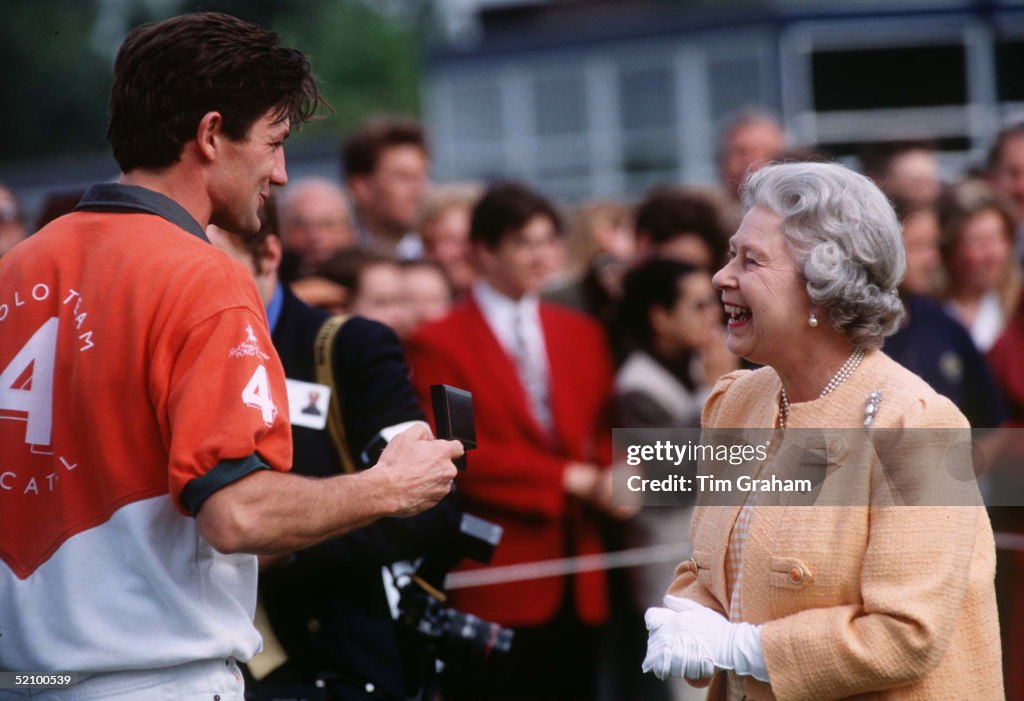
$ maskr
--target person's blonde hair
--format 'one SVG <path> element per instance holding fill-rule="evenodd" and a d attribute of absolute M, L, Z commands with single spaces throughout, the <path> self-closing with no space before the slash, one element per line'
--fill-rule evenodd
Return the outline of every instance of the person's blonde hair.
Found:
<path fill-rule="evenodd" d="M 631 225 L 632 209 L 628 201 L 609 199 L 596 199 L 583 203 L 573 210 L 569 218 L 568 231 L 566 242 L 569 272 L 575 274 L 582 274 L 593 261 L 602 251 L 594 232 L 597 225 L 602 220 Z"/>
<path fill-rule="evenodd" d="M 438 186 L 430 190 L 424 199 L 417 222 L 417 231 L 421 232 L 449 210 L 459 208 L 471 211 L 483 193 L 483 188 L 480 184 L 468 182 Z"/>
<path fill-rule="evenodd" d="M 1015 312 L 1020 298 L 1022 286 L 1022 271 L 1013 254 L 1013 248 L 1016 226 L 1012 207 L 996 193 L 986 181 L 976 178 L 965 180 L 948 190 L 941 199 L 939 208 L 940 228 L 940 249 L 946 270 L 945 295 L 952 294 L 953 282 L 949 273 L 951 259 L 967 224 L 978 215 L 985 212 L 994 212 L 1001 220 L 1010 250 L 1003 272 L 995 290 L 1005 319 L 1009 319 Z"/>

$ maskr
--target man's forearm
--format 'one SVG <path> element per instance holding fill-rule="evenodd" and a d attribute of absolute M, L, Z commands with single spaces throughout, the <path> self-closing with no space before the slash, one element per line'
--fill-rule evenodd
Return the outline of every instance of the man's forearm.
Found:
<path fill-rule="evenodd" d="M 199 529 L 208 542 L 221 552 L 246 552 L 258 554 L 276 554 L 302 549 L 368 524 L 382 516 L 411 516 L 430 508 L 448 494 L 457 472 L 452 460 L 465 452 L 457 441 L 433 440 L 428 428 L 417 424 L 392 438 L 373 468 L 356 474 L 317 479 L 265 470 L 254 472 L 218 490 L 204 502 L 197 516 Z"/>
<path fill-rule="evenodd" d="M 371 471 L 319 479 L 261 469 L 209 496 L 197 516 L 198 525 L 205 538 L 219 551 L 270 554 L 291 552 L 343 534 L 366 525 L 395 511 L 396 501 L 384 483 Z"/>

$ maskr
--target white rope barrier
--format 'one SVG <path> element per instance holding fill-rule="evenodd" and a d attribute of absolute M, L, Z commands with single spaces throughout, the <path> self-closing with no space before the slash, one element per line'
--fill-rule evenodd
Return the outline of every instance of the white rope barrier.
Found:
<path fill-rule="evenodd" d="M 604 553 L 494 567 L 474 569 L 451 573 L 446 577 L 445 590 L 451 590 L 560 576 L 592 571 L 606 570 L 669 562 L 677 563 L 689 557 L 689 547 L 685 544 L 670 544 L 644 547 Z M 995 532 L 995 541 L 998 549 L 1024 552 L 1024 534 Z"/>
<path fill-rule="evenodd" d="M 679 562 L 689 556 L 689 545 L 679 544 L 660 545 L 589 555 L 454 572 L 448 575 L 445 586 L 449 590 L 558 576 L 591 571 L 612 569 L 675 561 Z"/>
<path fill-rule="evenodd" d="M 994 534 L 997 549 L 1024 552 L 1024 534 L 1000 532 Z"/>

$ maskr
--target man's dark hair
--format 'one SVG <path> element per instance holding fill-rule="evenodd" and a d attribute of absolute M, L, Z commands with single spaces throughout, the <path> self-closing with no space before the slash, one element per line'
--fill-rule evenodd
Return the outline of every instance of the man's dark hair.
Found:
<path fill-rule="evenodd" d="M 223 131 L 234 140 L 244 140 L 253 124 L 269 110 L 277 120 L 290 119 L 294 125 L 308 121 L 325 102 L 318 89 L 308 59 L 297 50 L 280 46 L 277 34 L 223 13 L 194 13 L 140 26 L 129 32 L 116 57 L 110 103 L 110 120 L 107 132 L 116 159 L 124 173 L 138 168 L 162 169 L 179 160 L 183 146 L 196 136 L 198 125 L 205 114 L 215 110 L 223 116 Z"/>
<path fill-rule="evenodd" d="M 641 348 L 649 350 L 653 342 L 653 334 L 649 320 L 650 310 L 656 307 L 666 310 L 672 309 L 679 300 L 681 293 L 678 282 L 686 276 L 699 272 L 699 268 L 689 263 L 668 258 L 652 258 L 634 268 L 626 275 L 623 285 L 623 296 L 619 306 L 619 326 L 628 336 L 631 341 Z"/>
<path fill-rule="evenodd" d="M 998 133 L 995 140 L 989 150 L 987 156 L 986 164 L 989 172 L 994 171 L 1002 157 L 1002 151 L 1007 141 L 1016 138 L 1024 138 L 1024 121 L 1003 129 Z"/>
<path fill-rule="evenodd" d="M 498 247 L 506 235 L 521 230 L 536 216 L 544 216 L 550 219 L 559 235 L 562 230 L 562 220 L 552 203 L 542 195 L 519 183 L 510 182 L 492 185 L 474 207 L 471 218 L 470 237 L 471 242 L 482 244 L 492 250 Z"/>
<path fill-rule="evenodd" d="M 635 213 L 635 226 L 638 237 L 647 236 L 654 245 L 664 244 L 684 234 L 696 235 L 708 245 L 716 264 L 722 260 L 726 244 L 726 236 L 722 227 L 720 213 L 708 197 L 676 186 L 662 186 L 652 190 L 638 206 Z"/>
<path fill-rule="evenodd" d="M 426 259 L 406 259 L 398 261 L 399 267 L 404 271 L 409 271 L 419 269 L 424 269 L 436 273 L 442 279 L 451 299 L 454 299 L 457 294 L 447 271 L 441 264 L 434 260 Z"/>
<path fill-rule="evenodd" d="M 349 293 L 347 299 L 351 300 L 360 294 L 363 273 L 372 266 L 383 265 L 399 266 L 399 262 L 391 256 L 368 249 L 350 247 L 335 252 L 332 256 L 317 267 L 315 274 L 344 287 Z"/>
<path fill-rule="evenodd" d="M 376 118 L 365 123 L 345 140 L 342 147 L 342 170 L 345 178 L 369 175 L 375 170 L 382 154 L 387 148 L 410 145 L 419 148 L 425 155 L 429 155 L 425 133 L 419 122 L 410 118 Z"/>

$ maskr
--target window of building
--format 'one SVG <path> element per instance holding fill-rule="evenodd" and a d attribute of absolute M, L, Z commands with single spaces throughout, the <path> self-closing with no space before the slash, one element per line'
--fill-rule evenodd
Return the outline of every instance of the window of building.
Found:
<path fill-rule="evenodd" d="M 714 88 L 709 91 L 711 114 L 716 123 L 724 117 L 738 110 L 754 105 L 766 108 L 776 108 L 776 105 L 767 105 L 762 95 L 765 81 L 762 75 L 762 65 L 766 59 L 761 56 L 749 56 L 731 57 L 721 56 L 708 61 L 709 83 Z"/>
<path fill-rule="evenodd" d="M 503 120 L 500 91 L 497 83 L 460 81 L 453 84 L 452 89 L 454 132 L 460 140 L 473 143 L 495 143 L 502 138 L 503 130 Z"/>
<path fill-rule="evenodd" d="M 534 83 L 534 90 L 536 110 L 536 129 L 539 136 L 558 136 L 583 132 L 587 129 L 585 84 L 581 75 L 561 74 L 538 76 Z"/>
<path fill-rule="evenodd" d="M 620 115 L 622 134 L 621 168 L 624 178 L 624 186 L 628 192 L 640 192 L 655 183 L 676 179 L 678 171 L 678 150 L 676 130 L 676 93 L 674 75 L 670 65 L 638 68 L 622 68 L 619 75 Z"/>
<path fill-rule="evenodd" d="M 1024 73 L 1021 69 L 1024 64 L 1024 39 L 1002 41 L 996 45 L 996 74 L 998 99 L 1003 102 L 1024 102 Z"/>
<path fill-rule="evenodd" d="M 892 108 L 928 107 L 964 104 L 967 100 L 967 88 L 965 50 L 962 44 L 846 50 L 818 50 L 811 55 L 812 66 L 814 107 L 819 112 Z"/>

